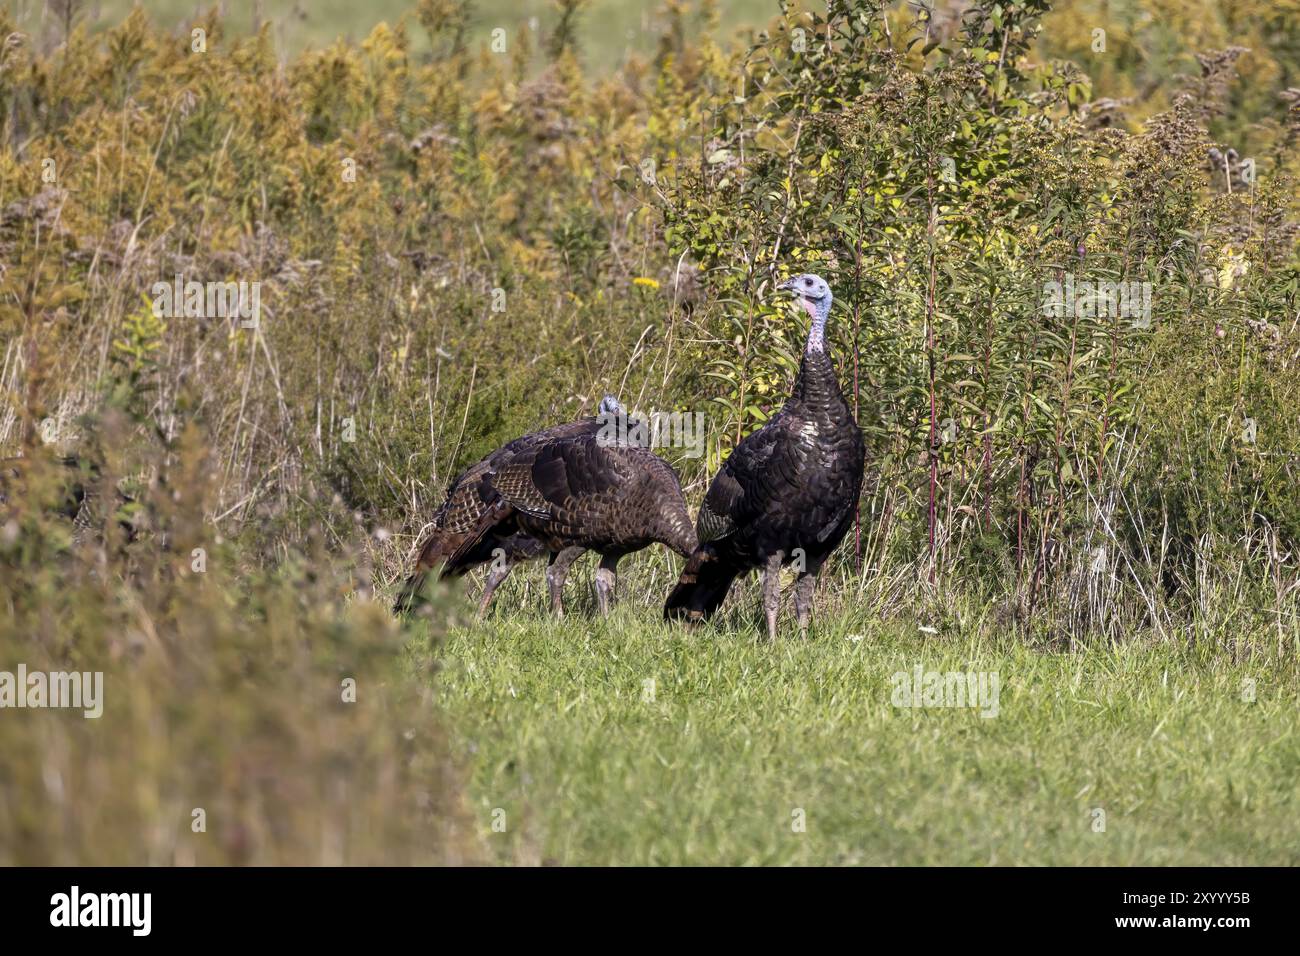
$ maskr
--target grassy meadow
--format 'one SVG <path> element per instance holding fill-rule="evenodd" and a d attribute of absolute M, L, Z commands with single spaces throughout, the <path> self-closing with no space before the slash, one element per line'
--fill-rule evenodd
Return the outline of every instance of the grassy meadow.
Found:
<path fill-rule="evenodd" d="M 653 620 L 654 607 L 622 606 L 607 620 L 548 620 L 538 603 L 450 633 L 439 655 L 438 691 L 454 731 L 453 748 L 468 769 L 467 797 L 492 861 L 578 865 L 1294 865 L 1300 861 L 1296 809 L 1300 748 L 1300 705 L 1294 666 L 1234 661 L 1216 654 L 1213 640 L 1165 640 L 1142 634 L 1118 646 L 1093 645 L 1066 652 L 1032 648 L 974 618 L 932 634 L 849 610 L 820 619 L 806 644 L 793 637 L 771 647 L 757 637 L 757 597 L 722 628 L 686 633 Z M 981 717 L 979 708 L 895 708 L 890 676 L 919 666 L 928 671 L 997 671 L 1001 684 L 997 716 Z M 491 830 L 496 811 L 504 812 L 504 832 Z M 429 652 L 417 641 L 413 661 Z"/>
<path fill-rule="evenodd" d="M 0 1 L 0 670 L 103 673 L 102 717 L 48 708 L 0 709 L 0 865 L 673 864 L 1296 864 L 1300 844 L 1300 57 L 1297 0 L 945 0 L 931 8 L 873 0 L 544 4 L 481 0 L 218 4 Z M 799 271 L 824 275 L 836 295 L 825 338 L 868 448 L 857 524 L 823 572 L 810 639 L 798 640 L 787 603 L 779 641 L 761 641 L 756 582 L 742 582 L 712 625 L 691 631 L 662 624 L 662 604 L 682 562 L 657 546 L 623 560 L 613 616 L 595 614 L 590 555 L 574 568 L 562 623 L 545 615 L 541 564 L 515 570 L 485 621 L 472 619 L 481 573 L 445 588 L 413 619 L 395 617 L 392 604 L 452 477 L 516 435 L 592 413 L 607 392 L 636 412 L 700 413 L 704 453 L 666 446 L 693 513 L 729 451 L 782 406 L 808 327 L 772 285 Z M 900 703 L 899 677 L 971 673 L 997 692 L 979 707 Z M 177 283 L 256 289 L 257 316 L 161 297 Z"/>

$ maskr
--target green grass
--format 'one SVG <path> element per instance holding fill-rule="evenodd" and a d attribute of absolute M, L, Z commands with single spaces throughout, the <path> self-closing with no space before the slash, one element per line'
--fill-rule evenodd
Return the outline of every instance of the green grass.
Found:
<path fill-rule="evenodd" d="M 1300 861 L 1298 696 L 1294 668 L 1226 662 L 1221 653 L 1136 639 L 1123 647 L 1051 653 L 962 634 L 930 634 L 848 618 L 822 620 L 806 644 L 788 636 L 773 647 L 759 642 L 750 628 L 688 632 L 654 622 L 655 608 L 624 605 L 605 623 L 578 612 L 560 624 L 507 603 L 486 623 L 456 630 L 440 651 L 439 693 L 458 735 L 456 746 L 471 773 L 469 806 L 498 860 L 587 864 L 1295 864 Z M 928 670 L 997 670 L 1002 681 L 998 716 L 941 708 L 902 711 L 891 706 L 890 674 L 919 664 Z M 506 811 L 504 834 L 490 829 L 495 808 Z M 793 832 L 795 809 L 806 812 L 806 833 Z M 1105 832 L 1093 830 L 1093 808 L 1105 810 Z M 1242 683 L 1256 681 L 1256 701 L 1243 701 Z M 646 679 L 655 680 L 654 701 L 642 700 Z"/>

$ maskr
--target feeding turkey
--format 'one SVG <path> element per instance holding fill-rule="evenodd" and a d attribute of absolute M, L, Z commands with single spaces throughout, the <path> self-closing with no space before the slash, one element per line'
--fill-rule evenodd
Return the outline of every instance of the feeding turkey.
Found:
<path fill-rule="evenodd" d="M 518 457 L 551 441 L 581 435 L 597 435 L 608 429 L 611 421 L 625 421 L 628 415 L 616 397 L 607 394 L 601 401 L 597 415 L 557 425 L 516 438 L 466 469 L 451 482 L 444 501 L 432 518 L 432 528 L 421 547 L 414 571 L 401 590 L 394 609 L 401 614 L 415 608 L 430 572 L 445 565 L 452 555 L 462 551 L 455 572 L 457 577 L 478 566 L 491 563 L 479 605 L 479 615 L 485 614 L 496 590 L 517 564 L 542 556 L 547 550 L 542 543 L 524 532 L 495 536 L 476 549 L 465 546 L 491 508 L 502 500 L 494 485 L 497 475 Z M 569 565 L 585 550 L 580 548 L 571 554 L 550 553 L 547 579 L 553 590 L 562 589 Z"/>
<path fill-rule="evenodd" d="M 670 465 L 639 443 L 611 439 L 602 434 L 583 433 L 533 443 L 492 474 L 491 482 L 494 499 L 457 551 L 447 559 L 442 576 L 458 575 L 486 554 L 521 536 L 538 543 L 553 556 L 547 577 L 553 612 L 563 617 L 562 594 L 564 577 L 573 561 L 587 549 L 602 555 L 594 586 L 601 615 L 609 613 L 615 593 L 617 565 L 622 557 L 659 542 L 686 558 L 697 544 L 677 474 Z"/>

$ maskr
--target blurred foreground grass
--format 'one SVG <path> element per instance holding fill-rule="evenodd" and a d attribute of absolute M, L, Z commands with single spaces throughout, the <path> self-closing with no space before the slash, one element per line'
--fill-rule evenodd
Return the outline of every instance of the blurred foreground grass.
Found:
<path fill-rule="evenodd" d="M 460 863 L 477 859 L 476 839 L 461 808 L 457 775 L 448 757 L 445 730 L 425 684 L 398 671 L 400 634 L 386 607 L 371 601 L 365 555 L 354 548 L 327 550 L 316 532 L 269 571 L 252 567 L 202 519 L 210 465 L 191 428 L 124 508 L 86 506 L 83 534 L 53 512 L 68 478 L 60 464 L 35 451 L 5 484 L 0 520 L 0 671 L 102 673 L 102 716 L 87 719 L 81 709 L 0 709 L 0 865 L 283 865 Z M 111 500 L 118 482 L 105 477 L 98 501 Z"/>

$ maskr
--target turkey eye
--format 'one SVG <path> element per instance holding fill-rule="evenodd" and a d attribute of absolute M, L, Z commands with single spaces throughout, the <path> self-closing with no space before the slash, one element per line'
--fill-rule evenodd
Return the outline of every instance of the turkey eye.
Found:
<path fill-rule="evenodd" d="M 811 286 L 812 282 L 811 279 L 805 278 L 804 281 L 804 285 L 807 286 Z"/>

